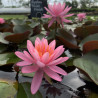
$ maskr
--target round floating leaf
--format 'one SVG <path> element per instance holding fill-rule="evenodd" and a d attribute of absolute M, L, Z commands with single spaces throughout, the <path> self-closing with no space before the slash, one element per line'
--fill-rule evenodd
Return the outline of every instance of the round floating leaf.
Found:
<path fill-rule="evenodd" d="M 0 82 L 0 98 L 14 98 L 15 95 L 17 91 L 13 86 L 13 84 L 9 84 L 4 82 Z"/>
<path fill-rule="evenodd" d="M 83 26 L 81 27 L 77 27 L 74 32 L 75 32 L 75 34 L 79 37 L 83 38 L 89 35 L 93 34 L 98 33 L 98 26 Z"/>
<path fill-rule="evenodd" d="M 43 98 L 40 92 L 38 91 L 36 94 L 32 95 L 30 89 L 30 83 L 26 82 L 24 83 L 20 83 L 19 86 L 18 92 L 15 98 L 22 98 L 20 97 L 25 98 Z"/>
<path fill-rule="evenodd" d="M 33 28 L 39 25 L 41 23 L 32 21 L 32 23 L 28 25 L 32 28 Z"/>
<path fill-rule="evenodd" d="M 18 84 L 16 80 L 15 79 L 15 73 L 14 72 L 8 73 L 10 72 L 6 72 L 0 71 L 0 98 L 14 98 L 15 94 L 16 95 L 18 87 Z"/>
<path fill-rule="evenodd" d="M 35 43 L 35 39 L 38 37 L 41 39 L 45 37 L 45 35 L 43 34 L 37 34 L 37 35 L 29 38 L 29 40 L 30 40 L 34 43 Z"/>
<path fill-rule="evenodd" d="M 66 47 L 73 49 L 77 49 L 78 48 L 77 43 L 74 37 L 69 33 L 65 30 L 64 29 L 60 29 L 59 28 L 57 37 L 65 46 Z"/>
<path fill-rule="evenodd" d="M 10 21 L 14 24 L 12 25 L 21 25 L 25 24 L 25 21 L 20 19 L 13 19 Z"/>
<path fill-rule="evenodd" d="M 90 35 L 84 39 L 83 39 L 79 45 L 80 49 L 83 50 L 83 46 L 86 42 L 91 41 L 95 41 L 93 40 L 97 41 L 98 39 L 98 33 L 96 34 Z"/>
<path fill-rule="evenodd" d="M 91 51 L 94 50 L 98 49 L 98 41 L 88 41 L 90 42 L 86 42 L 83 46 L 83 53 L 86 53 Z"/>
<path fill-rule="evenodd" d="M 5 24 L 0 24 L 0 32 L 13 32 L 13 25 L 12 24 L 4 23 Z"/>
<path fill-rule="evenodd" d="M 95 50 L 86 54 L 82 57 L 74 60 L 73 64 L 78 68 L 80 69 L 87 74 L 90 78 L 90 80 L 91 78 L 93 82 L 98 85 L 98 50 Z"/>
<path fill-rule="evenodd" d="M 20 43 L 27 39 L 30 33 L 30 31 L 26 31 L 28 32 L 14 34 L 12 35 L 6 36 L 5 39 L 6 40 L 10 42 L 16 43 Z"/>
<path fill-rule="evenodd" d="M 5 38 L 5 37 L 12 34 L 13 33 L 6 32 L 4 33 L 0 33 L 0 43 L 7 44 L 9 44 L 9 42 L 3 38 Z"/>
<path fill-rule="evenodd" d="M 15 25 L 13 29 L 14 33 L 23 33 L 29 31 L 32 33 L 33 32 L 31 28 L 27 25 Z"/>
<path fill-rule="evenodd" d="M 3 53 L 5 54 L 0 54 L 0 66 L 7 64 L 13 64 L 19 61 L 20 59 L 13 53 Z"/>

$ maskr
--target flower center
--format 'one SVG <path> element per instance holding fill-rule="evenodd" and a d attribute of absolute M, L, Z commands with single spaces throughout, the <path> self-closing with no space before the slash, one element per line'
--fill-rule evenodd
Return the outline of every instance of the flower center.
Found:
<path fill-rule="evenodd" d="M 54 50 L 52 47 L 46 46 L 45 47 L 45 43 L 43 46 L 39 45 L 37 45 L 36 49 L 38 52 L 40 57 L 42 57 L 44 53 L 48 52 L 49 53 L 49 57 L 50 56 L 53 54 Z"/>

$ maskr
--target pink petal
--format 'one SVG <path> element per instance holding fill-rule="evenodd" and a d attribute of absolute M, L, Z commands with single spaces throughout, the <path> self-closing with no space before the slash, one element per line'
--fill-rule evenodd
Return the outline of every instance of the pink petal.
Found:
<path fill-rule="evenodd" d="M 57 18 L 53 18 L 49 21 L 48 28 L 53 24 L 53 23 L 56 19 Z"/>
<path fill-rule="evenodd" d="M 65 61 L 66 61 L 70 58 L 68 57 L 61 57 L 47 64 L 47 66 L 54 66 L 64 62 Z"/>
<path fill-rule="evenodd" d="M 45 67 L 45 64 L 39 61 L 37 61 L 36 63 L 39 67 L 43 68 L 41 67 Z"/>
<path fill-rule="evenodd" d="M 67 15 L 67 13 L 71 8 L 70 6 L 68 9 L 68 5 L 65 9 L 60 15 L 64 16 L 66 13 Z"/>
<path fill-rule="evenodd" d="M 35 94 L 38 90 L 41 84 L 43 76 L 43 71 L 42 70 L 38 70 L 35 74 L 33 78 L 31 86 L 31 90 L 32 94 Z"/>
<path fill-rule="evenodd" d="M 57 66 L 50 66 L 49 68 L 53 71 L 63 75 L 67 75 L 67 74 L 64 70 Z"/>
<path fill-rule="evenodd" d="M 20 61 L 22 62 L 19 62 L 15 65 L 19 66 L 23 66 L 30 65 L 33 63 L 25 61 Z"/>
<path fill-rule="evenodd" d="M 41 42 L 39 38 L 37 37 L 35 41 L 35 48 L 37 48 L 40 44 Z"/>
<path fill-rule="evenodd" d="M 20 58 L 25 61 L 27 61 L 32 63 L 32 61 L 27 58 L 22 52 L 16 51 L 15 54 Z"/>
<path fill-rule="evenodd" d="M 25 54 L 27 58 L 31 60 L 31 62 L 35 62 L 34 61 L 30 54 L 26 51 L 24 51 L 24 55 Z"/>
<path fill-rule="evenodd" d="M 27 66 L 23 67 L 21 71 L 23 72 L 21 73 L 30 73 L 34 72 L 38 70 L 38 66 L 34 65 L 30 66 Z"/>
<path fill-rule="evenodd" d="M 54 40 L 49 44 L 49 48 L 50 47 L 54 50 L 56 45 L 56 41 Z"/>
<path fill-rule="evenodd" d="M 44 71 L 47 75 L 55 80 L 60 81 L 62 81 L 62 78 L 56 73 L 49 68 L 47 66 L 46 68 L 45 66 Z"/>
<path fill-rule="evenodd" d="M 48 61 L 49 57 L 49 53 L 48 52 L 44 53 L 44 54 L 41 59 L 43 63 L 46 63 Z"/>
<path fill-rule="evenodd" d="M 62 45 L 58 47 L 57 47 L 54 52 L 55 56 L 54 54 L 54 57 L 51 59 L 54 60 L 60 56 L 64 51 L 64 49 Z"/>
<path fill-rule="evenodd" d="M 40 60 L 40 57 L 38 52 L 35 48 L 34 50 L 33 57 L 35 60 Z"/>
<path fill-rule="evenodd" d="M 52 18 L 52 16 L 46 14 L 42 14 L 45 15 L 41 17 L 43 18 Z"/>
<path fill-rule="evenodd" d="M 40 50 L 43 52 L 45 52 L 48 46 L 48 43 L 47 39 L 43 38 L 41 42 L 42 42 L 41 45 L 42 49 Z"/>
<path fill-rule="evenodd" d="M 33 54 L 34 50 L 33 52 L 34 48 L 34 47 L 31 41 L 29 40 L 27 40 L 27 48 L 31 55 L 33 55 Z"/>
<path fill-rule="evenodd" d="M 55 15 L 50 11 L 50 10 L 45 7 L 44 7 L 47 11 L 48 12 L 53 16 Z"/>
<path fill-rule="evenodd" d="M 63 18 L 62 21 L 63 21 L 67 23 L 71 22 L 73 21 L 69 20 Z"/>
<path fill-rule="evenodd" d="M 65 3 L 64 2 L 62 6 L 61 7 L 62 12 L 63 11 L 65 7 Z"/>
<path fill-rule="evenodd" d="M 70 15 L 66 15 L 63 17 L 69 17 L 75 15 L 73 14 L 68 14 Z"/>

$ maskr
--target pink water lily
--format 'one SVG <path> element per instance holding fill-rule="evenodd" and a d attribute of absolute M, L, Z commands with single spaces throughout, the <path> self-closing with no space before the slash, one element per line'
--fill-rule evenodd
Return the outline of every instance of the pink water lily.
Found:
<path fill-rule="evenodd" d="M 4 22 L 6 21 L 2 18 L 0 18 L 0 24 L 6 23 Z"/>
<path fill-rule="evenodd" d="M 82 20 L 86 18 L 86 13 L 81 13 L 77 14 L 77 16 L 79 21 L 84 21 Z"/>
<path fill-rule="evenodd" d="M 57 66 L 55 65 L 57 65 L 69 59 L 67 58 L 69 57 L 62 57 L 58 58 L 64 51 L 64 49 L 62 45 L 58 47 L 55 50 L 56 42 L 54 39 L 48 46 L 48 42 L 47 39 L 43 38 L 41 41 L 39 38 L 36 38 L 35 43 L 35 48 L 33 45 L 31 41 L 29 39 L 27 42 L 27 48 L 29 52 L 25 51 L 22 52 L 24 53 L 17 51 L 15 53 L 16 55 L 24 61 L 22 61 L 17 63 L 18 66 L 23 66 L 21 71 L 23 72 L 21 73 L 30 73 L 35 72 L 35 74 L 33 78 L 31 86 L 31 90 L 32 94 L 35 94 L 38 90 L 42 81 L 42 79 L 44 75 L 45 74 L 46 74 L 53 79 L 58 81 L 62 81 L 62 78 L 57 74 L 67 75 L 67 74 L 64 70 Z"/>
<path fill-rule="evenodd" d="M 75 15 L 73 14 L 66 15 L 69 11 L 69 10 L 72 8 L 67 6 L 65 9 L 65 3 L 61 4 L 61 3 L 56 4 L 55 2 L 54 5 L 52 5 L 48 4 L 48 8 L 45 7 L 45 8 L 50 15 L 44 14 L 45 15 L 41 18 L 50 18 L 51 20 L 49 22 L 48 28 L 49 27 L 56 21 L 58 22 L 56 23 L 63 25 L 61 26 L 65 26 L 63 24 L 63 22 L 68 23 L 73 21 L 66 19 L 64 18 L 69 17 Z"/>

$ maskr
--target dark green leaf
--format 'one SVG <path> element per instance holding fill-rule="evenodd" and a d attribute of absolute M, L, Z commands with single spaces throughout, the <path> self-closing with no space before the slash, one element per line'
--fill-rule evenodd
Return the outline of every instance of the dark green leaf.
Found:
<path fill-rule="evenodd" d="M 30 89 L 30 83 L 24 82 L 26 83 L 23 83 L 19 84 L 19 87 L 18 92 L 15 98 L 22 98 L 20 97 L 25 98 L 42 98 L 42 96 L 40 92 L 38 91 L 36 94 L 32 95 Z"/>
<path fill-rule="evenodd" d="M 98 50 L 95 50 L 86 54 L 82 57 L 74 60 L 73 64 L 78 68 L 85 72 L 93 81 L 94 83 L 98 85 Z"/>

